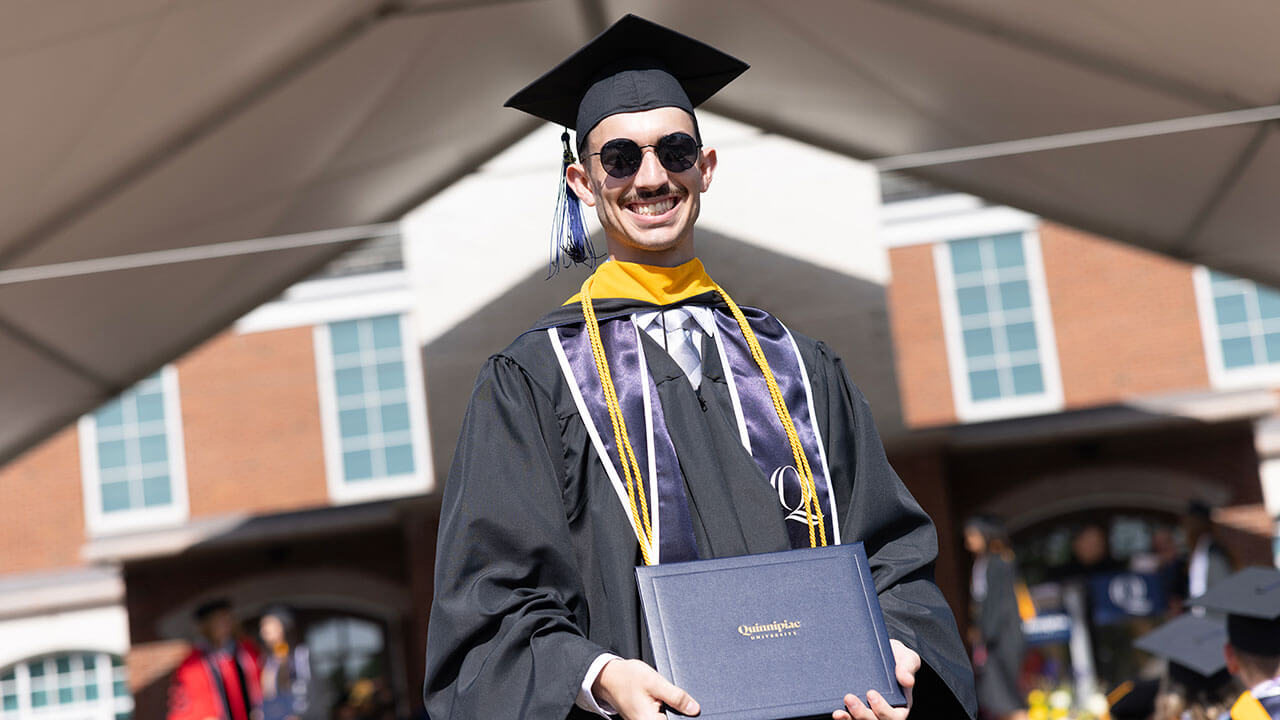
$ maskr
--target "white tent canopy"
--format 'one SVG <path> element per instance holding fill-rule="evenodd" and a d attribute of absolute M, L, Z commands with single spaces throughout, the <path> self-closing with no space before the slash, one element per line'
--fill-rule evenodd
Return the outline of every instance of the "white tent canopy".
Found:
<path fill-rule="evenodd" d="M 0 6 L 0 429 L 0 462 L 19 452 L 219 330 L 349 246 L 340 242 L 40 280 L 13 271 L 70 262 L 393 220 L 537 126 L 500 102 L 625 11 L 635 11 L 746 58 L 754 67 L 708 105 L 728 117 L 1018 207 L 1166 254 L 1280 285 L 1279 141 L 1269 114 L 1143 138 L 1147 131 L 1091 134 L 1080 142 L 1048 142 L 960 156 L 901 156 L 1274 106 L 1280 98 L 1280 6 L 1268 0 L 1242 0 L 1228 5 L 1179 0 L 1028 3 L 1011 0 L 713 0 L 624 3 L 599 0 L 112 0 L 18 0 Z M 778 168 L 777 182 L 823 182 Z"/>

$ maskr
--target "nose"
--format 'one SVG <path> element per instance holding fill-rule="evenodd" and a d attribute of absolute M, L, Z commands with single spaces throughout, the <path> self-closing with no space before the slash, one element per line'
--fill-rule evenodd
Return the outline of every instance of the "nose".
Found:
<path fill-rule="evenodd" d="M 656 189 L 668 183 L 667 171 L 662 166 L 657 157 L 655 148 L 647 147 L 642 149 L 641 165 L 635 177 L 634 186 L 640 189 Z"/>

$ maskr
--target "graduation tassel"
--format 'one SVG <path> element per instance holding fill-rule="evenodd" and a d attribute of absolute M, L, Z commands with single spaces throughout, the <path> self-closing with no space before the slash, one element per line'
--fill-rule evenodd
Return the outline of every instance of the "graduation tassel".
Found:
<path fill-rule="evenodd" d="M 598 258 L 587 231 L 579 199 L 568 185 L 565 170 L 576 160 L 570 145 L 569 134 L 567 130 L 561 136 L 563 149 L 558 198 L 552 228 L 548 279 L 556 275 L 562 265 L 567 268 L 574 264 L 585 264 L 591 267 Z"/>

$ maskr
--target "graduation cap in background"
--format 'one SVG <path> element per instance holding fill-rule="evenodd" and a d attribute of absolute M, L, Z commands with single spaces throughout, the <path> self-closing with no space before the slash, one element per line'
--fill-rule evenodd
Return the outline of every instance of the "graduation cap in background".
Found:
<path fill-rule="evenodd" d="M 1134 644 L 1135 647 L 1167 660 L 1169 678 L 1191 691 L 1215 689 L 1230 680 L 1223 649 L 1228 634 L 1222 619 L 1199 617 L 1189 614 L 1183 614 L 1139 638 Z"/>
<path fill-rule="evenodd" d="M 1151 717 L 1155 710 L 1156 701 L 1161 681 L 1157 678 L 1127 683 L 1128 689 L 1110 705 L 1109 715 L 1112 720 L 1146 720 Z"/>
<path fill-rule="evenodd" d="M 576 160 L 569 142 L 568 128 L 577 131 L 579 148 L 592 128 L 609 115 L 677 106 L 689 113 L 750 67 L 746 63 L 693 38 L 629 13 L 553 68 L 509 98 L 505 104 L 566 128 L 562 136 L 562 162 L 559 197 L 553 223 L 550 271 L 553 275 L 560 267 L 562 254 L 574 263 L 591 263 L 597 258 L 587 233 L 578 199 L 566 183 L 564 169 Z"/>
<path fill-rule="evenodd" d="M 1274 568 L 1250 567 L 1236 573 L 1215 585 L 1203 595 L 1191 600 L 1190 604 L 1227 614 L 1226 630 L 1228 641 L 1239 650 L 1257 655 L 1270 656 L 1280 655 L 1280 571 Z"/>

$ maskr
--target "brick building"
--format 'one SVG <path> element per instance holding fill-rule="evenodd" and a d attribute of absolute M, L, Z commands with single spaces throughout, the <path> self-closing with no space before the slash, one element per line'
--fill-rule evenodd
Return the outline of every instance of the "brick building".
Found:
<path fill-rule="evenodd" d="M 575 290 L 582 276 L 566 272 L 547 282 L 541 242 L 513 245 L 510 237 L 541 237 L 557 132 L 538 132 L 404 219 L 405 237 L 366 246 L 241 319 L 237 324 L 0 470 L 0 717 L 162 717 L 169 673 L 189 646 L 191 609 L 210 597 L 229 596 L 248 624 L 271 603 L 292 606 L 333 704 L 363 678 L 366 690 L 385 688 L 401 717 L 418 708 L 440 491 L 474 375 L 485 357 Z M 869 399 L 898 471 L 937 522 L 942 547 L 937 579 L 963 620 L 969 567 L 958 542 L 960 522 L 975 510 L 1007 517 L 1020 543 L 1047 558 L 1082 518 L 1101 519 L 1122 539 L 1174 523 L 1189 498 L 1219 505 L 1225 540 L 1241 560 L 1268 561 L 1276 506 L 1264 507 L 1263 481 L 1280 477 L 1273 386 L 1280 381 L 1280 308 L 1269 290 L 957 195 L 939 195 L 889 177 L 882 205 L 875 173 L 853 161 L 708 116 L 702 126 L 722 147 L 717 187 L 704 201 L 700 255 L 741 303 L 764 305 L 800 332 L 822 338 L 843 356 Z M 779 156 L 825 184 L 767 183 Z M 802 217 L 759 216 L 759 186 L 779 207 L 809 207 Z M 510 212 L 478 212 L 497 193 Z"/>

